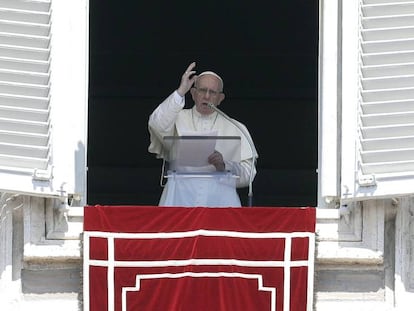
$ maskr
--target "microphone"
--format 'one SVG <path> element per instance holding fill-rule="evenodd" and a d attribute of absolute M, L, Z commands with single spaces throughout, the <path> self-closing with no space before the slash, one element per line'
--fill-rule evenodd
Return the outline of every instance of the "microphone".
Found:
<path fill-rule="evenodd" d="M 205 103 L 208 107 L 215 111 L 226 119 L 236 127 L 237 127 L 246 139 L 248 143 L 251 150 L 252 157 L 250 171 L 249 180 L 248 201 L 248 206 L 251 207 L 253 206 L 253 193 L 252 189 L 253 177 L 253 170 L 256 159 L 255 152 L 254 144 L 249 134 L 245 132 L 247 131 L 236 122 L 213 104 L 211 103 Z"/>

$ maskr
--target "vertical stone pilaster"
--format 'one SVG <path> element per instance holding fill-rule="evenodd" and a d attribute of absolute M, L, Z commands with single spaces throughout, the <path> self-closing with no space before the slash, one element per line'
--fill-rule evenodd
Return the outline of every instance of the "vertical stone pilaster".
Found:
<path fill-rule="evenodd" d="M 23 200 L 21 196 L 4 193 L 0 193 L 0 310 L 4 306 L 5 310 L 9 309 L 14 305 L 18 305 L 21 295 L 21 286 L 20 275 L 22 264 L 23 236 Z"/>
<path fill-rule="evenodd" d="M 7 201 L 9 197 L 7 194 L 1 193 L 0 196 L 0 292 L 2 292 L 8 285 L 12 278 L 11 270 L 12 262 L 12 255 L 11 251 L 12 247 L 12 210 L 10 206 Z"/>
<path fill-rule="evenodd" d="M 395 305 L 398 310 L 404 310 L 407 306 L 411 305 L 414 300 L 414 197 L 407 197 L 399 199 L 399 206 L 396 221 L 396 234 L 395 257 Z"/>

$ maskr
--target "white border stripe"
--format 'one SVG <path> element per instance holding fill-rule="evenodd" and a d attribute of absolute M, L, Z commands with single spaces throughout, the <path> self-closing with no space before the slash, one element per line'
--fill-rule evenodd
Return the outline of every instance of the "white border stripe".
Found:
<path fill-rule="evenodd" d="M 263 233 L 247 232 L 225 231 L 204 230 L 200 230 L 181 232 L 155 233 L 127 233 L 88 231 L 89 235 L 92 237 L 101 237 L 106 238 L 110 237 L 120 239 L 131 239 L 135 238 L 146 239 L 163 239 L 180 238 L 202 236 L 234 237 L 238 238 L 261 239 L 284 238 L 291 237 L 308 237 L 314 233 L 308 232 L 297 232 L 285 233 L 277 232 Z"/>
<path fill-rule="evenodd" d="M 126 287 L 122 288 L 122 311 L 127 311 L 127 292 L 134 291 L 139 291 L 141 286 L 141 280 L 148 279 L 173 278 L 194 277 L 194 278 L 217 277 L 239 278 L 252 279 L 257 279 L 259 291 L 265 291 L 270 292 L 271 296 L 270 302 L 271 306 L 271 311 L 276 311 L 276 288 L 272 287 L 267 287 L 263 286 L 263 276 L 259 274 L 230 273 L 224 272 L 212 273 L 214 272 L 203 272 L 199 273 L 187 272 L 182 273 L 174 273 L 154 274 L 136 275 L 136 287 Z"/>
<path fill-rule="evenodd" d="M 292 243 L 292 239 L 287 237 L 285 241 L 285 250 L 284 255 L 285 253 L 284 262 L 285 262 L 284 269 L 284 291 L 283 310 L 285 311 L 289 311 L 290 309 L 290 288 L 291 280 L 290 276 L 291 264 L 291 255 Z"/>
<path fill-rule="evenodd" d="M 166 267 L 173 266 L 177 267 L 191 265 L 199 266 L 204 265 L 221 265 L 230 266 L 255 267 L 284 267 L 289 266 L 286 268 L 294 267 L 298 267 L 309 266 L 309 261 L 304 260 L 292 261 L 288 263 L 281 261 L 260 261 L 248 260 L 226 259 L 190 259 L 186 260 L 181 260 L 147 261 L 114 261 L 109 263 L 105 260 L 90 260 L 90 265 L 93 266 L 107 267 L 112 264 L 115 267 Z"/>
<path fill-rule="evenodd" d="M 115 286 L 114 277 L 114 261 L 115 257 L 114 238 L 109 236 L 108 241 L 108 257 L 107 282 L 108 286 L 107 287 L 108 307 L 108 311 L 114 311 L 115 306 L 114 297 L 114 290 Z"/>

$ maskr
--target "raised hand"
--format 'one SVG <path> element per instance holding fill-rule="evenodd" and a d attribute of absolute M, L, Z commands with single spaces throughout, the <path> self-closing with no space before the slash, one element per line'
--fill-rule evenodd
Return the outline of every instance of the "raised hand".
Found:
<path fill-rule="evenodd" d="M 197 63 L 193 62 L 187 67 L 187 68 L 183 75 L 182 76 L 180 85 L 177 90 L 177 91 L 181 97 L 182 95 L 182 97 L 190 90 L 198 76 L 194 74 L 197 72 L 193 70 Z"/>

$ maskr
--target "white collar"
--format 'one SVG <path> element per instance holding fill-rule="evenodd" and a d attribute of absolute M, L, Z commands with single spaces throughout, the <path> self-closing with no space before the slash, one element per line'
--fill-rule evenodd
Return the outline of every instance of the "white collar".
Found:
<path fill-rule="evenodd" d="M 217 112 L 213 112 L 213 113 L 207 115 L 205 114 L 201 114 L 201 113 L 197 111 L 195 103 L 194 106 L 190 109 L 192 109 L 192 115 L 200 119 L 209 120 L 216 120 L 217 116 Z"/>

